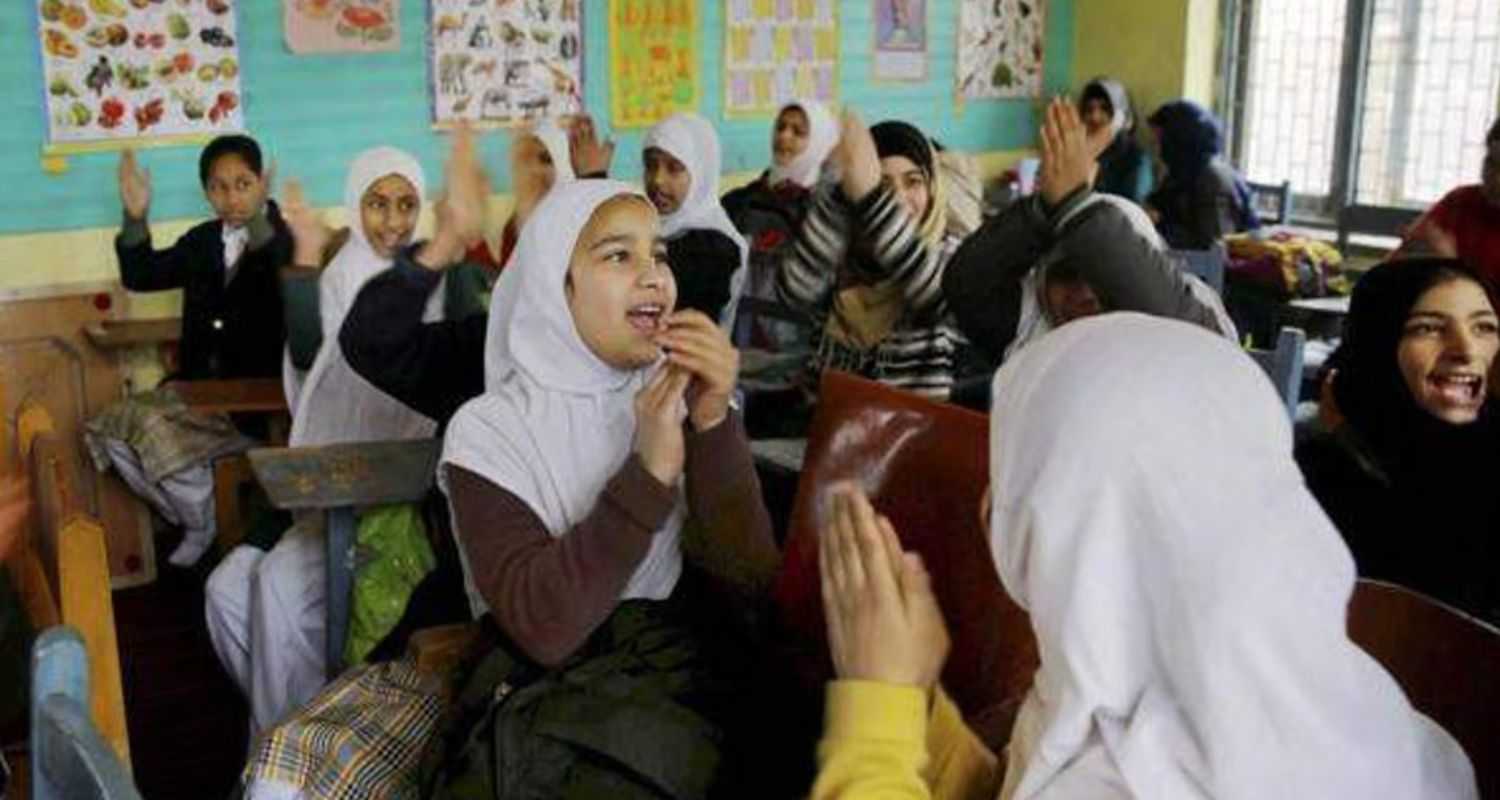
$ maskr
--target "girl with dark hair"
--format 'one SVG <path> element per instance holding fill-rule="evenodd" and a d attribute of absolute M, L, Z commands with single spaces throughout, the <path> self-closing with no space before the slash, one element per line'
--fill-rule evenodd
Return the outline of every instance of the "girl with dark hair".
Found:
<path fill-rule="evenodd" d="M 1262 224 L 1254 209 L 1248 185 L 1223 156 L 1224 134 L 1222 122 L 1207 109 L 1191 101 L 1179 100 L 1162 105 L 1148 120 L 1155 133 L 1161 158 L 1166 166 L 1165 177 L 1146 202 L 1168 244 L 1179 249 L 1207 249 L 1227 234 L 1256 229 Z"/>
<path fill-rule="evenodd" d="M 1126 90 L 1119 81 L 1099 76 L 1085 85 L 1079 99 L 1079 112 L 1091 137 L 1108 128 L 1111 137 L 1108 145 L 1097 157 L 1098 171 L 1094 191 L 1123 197 L 1139 204 L 1144 202 L 1151 189 L 1153 180 L 1150 156 L 1136 141 L 1137 121 Z"/>

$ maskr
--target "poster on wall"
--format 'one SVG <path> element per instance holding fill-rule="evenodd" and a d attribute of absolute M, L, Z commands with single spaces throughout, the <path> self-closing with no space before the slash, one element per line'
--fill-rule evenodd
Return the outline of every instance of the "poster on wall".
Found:
<path fill-rule="evenodd" d="M 243 128 L 241 77 L 234 0 L 206 0 L 189 4 L 134 0 L 34 0 L 37 12 L 49 152 L 63 153 L 194 140 Z"/>
<path fill-rule="evenodd" d="M 390 52 L 399 50 L 401 37 L 400 18 L 400 0 L 283 0 L 283 31 L 288 50 L 296 54 Z"/>
<path fill-rule="evenodd" d="M 925 81 L 928 73 L 927 4 L 924 0 L 871 0 L 874 25 L 874 48 L 872 62 L 873 78 L 878 81 Z"/>
<path fill-rule="evenodd" d="M 812 98 L 829 104 L 837 99 L 839 35 L 836 0 L 727 0 L 726 5 L 725 70 L 725 114 L 730 117 L 761 117 L 773 115 L 783 104 L 799 98 Z"/>
<path fill-rule="evenodd" d="M 429 68 L 434 125 L 445 127 L 462 120 L 491 125 L 516 126 L 533 119 L 574 114 L 582 111 L 583 45 L 583 0 L 507 0 L 477 3 L 470 0 L 430 0 Z"/>
<path fill-rule="evenodd" d="M 961 0 L 961 15 L 958 28 L 957 94 L 960 101 L 989 99 L 1036 98 L 1042 95 L 1046 0 Z"/>
<path fill-rule="evenodd" d="M 693 0 L 609 0 L 611 100 L 612 125 L 621 128 L 650 126 L 676 112 L 696 109 L 699 100 L 698 61 L 698 3 Z"/>

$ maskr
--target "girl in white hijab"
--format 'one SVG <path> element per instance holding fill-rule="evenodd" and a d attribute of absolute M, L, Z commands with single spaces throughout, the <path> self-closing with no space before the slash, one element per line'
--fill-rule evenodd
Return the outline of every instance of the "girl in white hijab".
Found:
<path fill-rule="evenodd" d="M 292 447 L 361 441 L 427 438 L 435 433 L 435 423 L 372 386 L 346 363 L 337 334 L 347 311 L 364 283 L 391 265 L 396 253 L 410 242 L 425 189 L 425 174 L 415 159 L 398 149 L 381 146 L 361 153 L 352 163 L 344 192 L 351 236 L 319 278 L 322 346 L 299 390 L 289 440 Z M 312 697 L 326 680 L 324 636 L 326 589 L 325 549 L 320 533 L 304 524 L 295 524 L 268 553 L 247 543 L 232 550 L 209 577 L 205 592 L 209 633 L 222 664 L 250 698 L 253 730 L 263 730 Z M 441 284 L 430 294 L 423 319 L 434 320 L 441 316 L 444 293 Z"/>
<path fill-rule="evenodd" d="M 1186 323 L 1122 312 L 1078 321 L 1046 336 L 1008 362 L 996 377 L 991 433 L 991 550 L 1007 594 L 1030 613 L 1042 664 L 1013 729 L 1000 798 L 1476 798 L 1472 767 L 1451 737 L 1412 708 L 1393 679 L 1346 635 L 1346 611 L 1355 577 L 1349 552 L 1304 485 L 1291 453 L 1291 429 L 1268 381 L 1234 344 Z M 902 733 L 853 727 L 824 742 L 819 797 L 854 797 L 874 779 L 899 780 L 919 797 L 929 789 L 918 774 L 870 761 L 867 738 L 900 739 Z M 994 791 L 995 764 L 951 713 L 930 732 L 936 796 L 981 796 Z M 881 682 L 916 643 L 931 641 L 941 622 L 924 581 L 902 582 L 906 607 L 928 609 L 885 635 L 886 663 L 854 676 Z M 835 612 L 828 623 L 848 641 L 869 636 Z M 866 702 L 858 687 L 830 693 L 832 699 L 852 706 Z M 876 570 L 893 570 L 885 550 L 867 550 Z M 825 561 L 825 582 L 848 573 L 836 562 Z M 931 687 L 937 670 L 917 673 Z M 850 714 L 830 705 L 830 721 Z"/>
<path fill-rule="evenodd" d="M 682 111 L 651 128 L 643 142 L 644 180 L 646 194 L 661 216 L 661 232 L 668 245 L 668 257 L 678 285 L 680 307 L 699 310 L 730 328 L 747 273 L 748 246 L 719 201 L 719 180 L 722 167 L 720 145 L 712 124 L 697 114 Z"/>

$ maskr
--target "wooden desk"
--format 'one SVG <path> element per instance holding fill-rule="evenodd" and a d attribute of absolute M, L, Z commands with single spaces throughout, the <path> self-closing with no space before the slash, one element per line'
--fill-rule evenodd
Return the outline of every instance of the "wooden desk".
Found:
<path fill-rule="evenodd" d="M 173 318 L 137 320 L 104 320 L 83 326 L 84 336 L 95 346 L 103 350 L 112 350 L 138 346 L 148 346 L 174 343 L 180 340 L 181 320 Z"/>
<path fill-rule="evenodd" d="M 275 378 L 254 378 L 250 379 L 174 381 L 168 384 L 190 408 L 205 413 L 272 413 L 288 411 L 282 382 Z"/>

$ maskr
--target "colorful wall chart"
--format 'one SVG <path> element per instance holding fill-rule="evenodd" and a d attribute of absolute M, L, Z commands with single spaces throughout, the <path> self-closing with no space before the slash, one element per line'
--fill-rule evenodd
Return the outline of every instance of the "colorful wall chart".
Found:
<path fill-rule="evenodd" d="M 611 78 L 610 92 L 612 124 L 617 127 L 642 127 L 652 125 L 676 112 L 695 109 L 699 100 L 698 16 L 696 0 L 610 0 L 609 7 Z"/>
<path fill-rule="evenodd" d="M 726 35 L 725 70 L 725 114 L 729 117 L 771 116 L 788 101 L 808 97 L 829 103 L 837 98 L 839 36 L 836 0 L 729 0 L 725 4 Z"/>
<path fill-rule="evenodd" d="M 434 123 L 441 127 L 463 120 L 514 126 L 531 119 L 572 114 L 582 111 L 583 41 L 583 0 L 508 0 L 475 4 L 472 0 L 430 0 L 429 69 Z"/>
<path fill-rule="evenodd" d="M 928 74 L 927 0 L 871 0 L 874 25 L 874 49 L 872 63 L 873 78 L 878 81 L 925 81 Z"/>
<path fill-rule="evenodd" d="M 232 0 L 207 0 L 189 5 L 133 0 L 34 0 L 41 51 L 44 106 L 47 118 L 47 151 L 57 153 L 116 148 L 205 136 L 242 128 L 240 68 L 235 9 Z"/>
<path fill-rule="evenodd" d="M 961 0 L 960 20 L 958 36 L 957 94 L 959 100 L 1018 98 L 1036 98 L 1042 95 L 1046 0 Z"/>
<path fill-rule="evenodd" d="M 399 51 L 401 34 L 399 0 L 283 0 L 283 30 L 288 49 L 295 54 L 389 52 Z"/>

